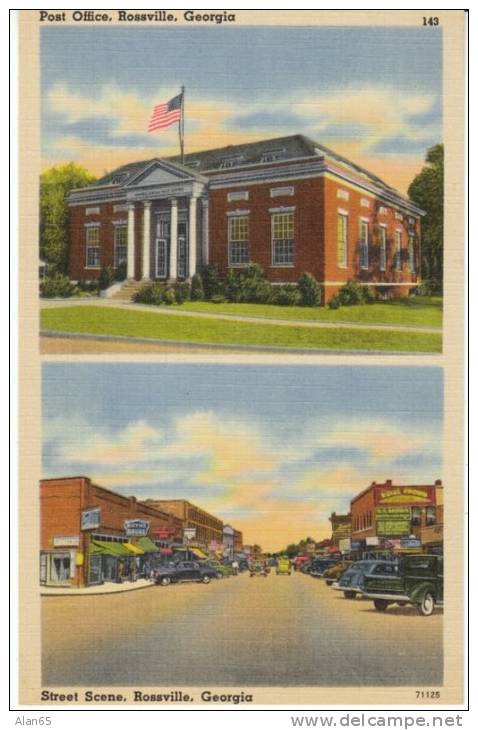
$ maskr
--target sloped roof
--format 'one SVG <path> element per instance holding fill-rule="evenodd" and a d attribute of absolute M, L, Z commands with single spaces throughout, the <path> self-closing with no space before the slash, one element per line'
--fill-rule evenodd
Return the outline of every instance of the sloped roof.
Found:
<path fill-rule="evenodd" d="M 234 167 L 241 167 L 247 165 L 261 164 L 265 154 L 279 154 L 279 160 L 297 159 L 316 156 L 329 158 L 330 160 L 347 167 L 360 176 L 372 183 L 391 192 L 398 193 L 384 181 L 376 175 L 338 154 L 329 148 L 303 135 L 298 134 L 290 136 L 269 139 L 256 142 L 233 145 L 208 150 L 193 152 L 185 155 L 184 164 L 180 165 L 180 155 L 162 158 L 166 161 L 191 174 L 195 173 L 204 174 L 221 168 L 226 160 L 234 160 Z M 125 164 L 109 173 L 94 183 L 94 187 L 117 185 L 122 186 L 126 184 L 153 162 L 161 158 L 156 158 Z"/>

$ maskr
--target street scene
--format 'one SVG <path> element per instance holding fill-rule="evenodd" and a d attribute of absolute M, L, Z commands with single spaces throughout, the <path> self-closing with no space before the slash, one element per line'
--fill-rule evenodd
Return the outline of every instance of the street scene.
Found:
<path fill-rule="evenodd" d="M 157 686 L 203 686 L 214 685 L 247 686 L 282 685 L 286 686 L 435 685 L 442 682 L 442 611 L 428 618 L 420 617 L 412 607 L 391 607 L 385 615 L 375 611 L 371 602 L 359 599 L 351 602 L 319 580 L 297 571 L 290 576 L 276 575 L 272 569 L 269 576 L 251 579 L 246 571 L 236 577 L 213 581 L 208 586 L 194 583 L 164 587 L 158 586 L 114 595 L 43 597 L 43 686 L 106 685 Z M 81 631 L 64 629 L 78 625 L 81 611 Z"/>
<path fill-rule="evenodd" d="M 44 477 L 40 483 L 40 581 L 44 685 L 175 685 L 350 686 L 440 684 L 442 676 L 444 485 L 441 480 L 442 381 L 439 368 L 259 366 L 244 365 L 107 363 L 44 364 Z"/>

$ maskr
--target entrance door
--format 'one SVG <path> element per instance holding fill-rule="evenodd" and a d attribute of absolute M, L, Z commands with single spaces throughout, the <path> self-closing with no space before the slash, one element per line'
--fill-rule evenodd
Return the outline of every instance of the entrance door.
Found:
<path fill-rule="evenodd" d="M 188 272 L 188 255 L 187 232 L 187 221 L 178 221 L 178 278 L 183 279 L 187 278 Z"/>
<path fill-rule="evenodd" d="M 157 222 L 156 232 L 157 236 L 156 241 L 156 257 L 155 274 L 157 279 L 167 279 L 169 272 L 169 254 L 170 232 L 170 221 L 166 219 L 160 218 Z"/>
<path fill-rule="evenodd" d="M 50 573 L 49 577 L 50 583 L 57 584 L 69 584 L 71 577 L 71 558 L 70 553 L 52 553 L 50 556 Z"/>

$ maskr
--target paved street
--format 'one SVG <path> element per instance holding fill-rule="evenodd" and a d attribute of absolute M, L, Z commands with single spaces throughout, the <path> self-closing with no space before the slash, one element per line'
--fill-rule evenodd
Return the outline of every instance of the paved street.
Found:
<path fill-rule="evenodd" d="M 205 686 L 210 685 L 261 686 L 352 686 L 369 685 L 436 686 L 442 683 L 442 616 L 440 611 L 428 618 L 420 617 L 414 608 L 390 607 L 385 614 L 376 613 L 371 602 L 346 600 L 319 580 L 299 573 L 288 576 L 277 576 L 272 572 L 268 578 L 241 576 L 212 582 L 208 585 L 185 584 L 107 595 L 42 598 L 43 640 L 43 685 L 48 686 Z"/>

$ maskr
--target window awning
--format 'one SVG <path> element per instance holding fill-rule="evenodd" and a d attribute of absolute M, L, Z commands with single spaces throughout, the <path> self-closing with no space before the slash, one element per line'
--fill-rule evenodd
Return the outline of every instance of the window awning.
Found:
<path fill-rule="evenodd" d="M 116 541 L 93 540 L 90 542 L 89 551 L 90 555 L 104 555 L 116 557 L 130 557 L 131 553 L 124 544 Z"/>
<path fill-rule="evenodd" d="M 198 548 L 194 547 L 193 546 L 190 550 L 197 558 L 202 559 L 207 559 L 208 555 Z"/>
<path fill-rule="evenodd" d="M 159 551 L 159 549 L 149 537 L 145 536 L 139 538 L 137 542 L 138 547 L 145 553 L 155 553 Z"/>
<path fill-rule="evenodd" d="M 126 545 L 125 546 L 128 550 L 128 551 L 134 555 L 143 555 L 145 551 L 138 546 L 128 542 L 124 544 Z"/>

